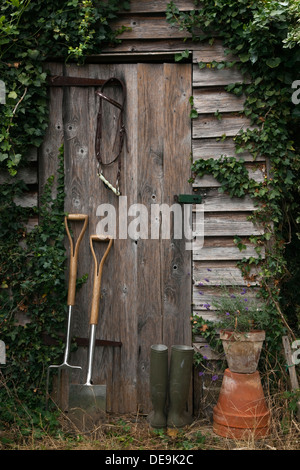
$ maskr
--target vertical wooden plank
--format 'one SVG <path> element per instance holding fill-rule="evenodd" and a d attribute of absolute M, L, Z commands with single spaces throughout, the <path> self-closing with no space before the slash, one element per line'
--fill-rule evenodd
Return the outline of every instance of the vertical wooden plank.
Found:
<path fill-rule="evenodd" d="M 64 90 L 64 118 L 65 138 L 64 142 L 65 154 L 65 184 L 68 189 L 66 201 L 66 211 L 72 213 L 84 213 L 88 212 L 88 200 L 86 182 L 86 178 L 88 167 L 88 124 L 87 120 L 88 98 L 88 88 L 75 87 L 66 87 Z M 81 67 L 74 65 L 68 65 L 65 69 L 65 75 L 82 77 L 86 76 L 86 67 Z"/>
<path fill-rule="evenodd" d="M 138 176 L 138 202 L 144 205 L 150 213 L 152 203 L 160 204 L 162 202 L 163 186 L 164 115 L 164 102 L 163 98 L 164 88 L 163 64 L 138 64 L 138 71 Z M 141 412 L 148 412 L 150 407 L 149 392 L 149 381 L 150 349 L 151 345 L 162 341 L 162 310 L 161 287 L 161 266 L 160 239 L 151 239 L 151 233 L 148 233 L 148 239 L 137 239 L 138 259 L 137 307 L 138 323 L 138 402 Z"/>
<path fill-rule="evenodd" d="M 97 348 L 95 360 L 95 383 L 107 383 L 107 410 L 115 412 L 136 412 L 137 335 L 136 310 L 135 302 L 136 296 L 136 246 L 134 242 L 126 237 L 126 224 L 124 237 L 120 239 L 119 226 L 119 219 L 121 212 L 126 211 L 126 206 L 136 202 L 136 179 L 135 175 L 136 167 L 136 67 L 128 65 L 90 65 L 89 70 L 89 77 L 107 79 L 111 77 L 116 77 L 124 81 L 127 92 L 124 117 L 127 134 L 129 153 L 125 144 L 121 157 L 121 180 L 122 202 L 113 192 L 106 188 L 97 175 L 97 164 L 94 149 L 96 126 L 96 117 L 99 106 L 99 99 L 95 94 L 95 89 L 91 88 L 89 98 L 90 107 L 89 126 L 89 141 L 90 165 L 88 177 L 89 185 L 89 197 L 90 229 L 95 233 L 99 222 L 105 218 L 102 210 L 104 203 L 115 209 L 116 221 L 116 237 L 103 271 L 100 307 L 100 319 L 97 331 L 97 338 L 122 342 L 122 348 L 102 347 Z M 119 110 L 113 106 L 104 102 L 103 107 L 104 116 L 102 129 L 103 139 L 101 150 L 105 161 L 111 161 L 113 154 L 113 143 L 115 135 L 118 135 L 118 122 Z M 118 102 L 122 101 L 121 88 L 105 87 L 104 93 Z M 110 167 L 104 169 L 104 174 L 114 185 L 117 172 L 117 162 Z M 107 232 L 109 227 L 104 227 Z"/>
<path fill-rule="evenodd" d="M 87 178 L 89 164 L 88 143 L 88 89 L 80 87 L 64 87 L 63 114 L 64 136 L 65 180 L 65 211 L 68 213 L 80 213 L 90 215 L 89 210 Z M 91 270 L 90 258 L 88 241 L 90 223 L 80 245 L 78 260 L 78 271 L 77 275 L 78 279 L 87 273 L 89 277 L 87 284 L 82 286 L 76 293 L 75 304 L 73 310 L 73 336 L 83 338 L 88 338 L 89 293 L 91 282 L 90 276 Z M 72 356 L 72 364 L 82 366 L 83 370 L 83 374 L 72 373 L 71 381 L 77 383 L 84 380 L 86 375 L 86 349 L 79 348 Z M 86 67 L 80 67 L 73 64 L 65 66 L 64 75 L 71 76 L 86 77 Z M 74 241 L 76 240 L 82 227 L 81 223 L 76 222 L 68 224 L 74 236 Z M 68 258 L 70 255 L 70 248 L 68 242 L 66 242 Z"/>
<path fill-rule="evenodd" d="M 114 196 L 111 192 L 106 189 L 97 175 L 98 170 L 95 152 L 95 143 L 97 116 L 99 105 L 99 99 L 96 94 L 96 88 L 90 86 L 88 95 L 89 111 L 87 118 L 88 120 L 88 136 L 89 170 L 86 176 L 88 188 L 90 225 L 90 235 L 97 233 L 97 224 L 100 219 L 97 215 L 99 205 L 104 204 L 108 204 L 115 205 Z M 99 320 L 97 328 L 97 339 L 110 340 L 115 339 L 111 330 L 110 326 L 114 319 L 112 318 L 114 310 L 112 304 L 113 293 L 115 285 L 118 281 L 113 274 L 112 266 L 114 267 L 116 253 L 118 249 L 118 245 L 115 241 L 103 268 L 101 286 L 101 294 L 99 308 Z M 107 410 L 112 410 L 111 390 L 112 386 L 112 361 L 113 353 L 111 348 L 101 346 L 96 348 L 93 369 L 93 382 L 96 384 L 106 384 L 107 388 Z M 104 106 L 103 128 L 102 129 L 104 139 L 104 143 L 101 149 L 105 159 L 110 159 L 110 149 L 107 145 L 106 134 L 112 135 L 115 130 L 113 109 Z M 99 78 L 104 79 L 108 78 L 114 74 L 113 66 L 101 65 L 103 66 L 89 65 L 87 71 L 86 76 L 92 78 Z M 103 255 L 106 245 L 101 243 L 94 243 L 94 247 L 99 263 Z M 92 286 L 90 285 L 88 290 L 89 294 L 89 302 L 92 298 Z M 89 261 L 91 268 L 94 262 L 89 251 Z M 117 100 L 119 99 L 118 92 L 111 96 Z M 91 271 L 91 281 L 93 276 Z"/>
<path fill-rule="evenodd" d="M 118 254 L 112 278 L 118 273 L 118 283 L 113 307 L 115 316 L 114 329 L 118 332 L 116 338 L 120 338 L 122 345 L 120 351 L 113 351 L 120 356 L 119 369 L 117 363 L 118 356 L 114 358 L 113 383 L 114 408 L 120 412 L 136 412 L 137 408 L 138 340 L 137 280 L 138 274 L 137 264 L 138 246 L 132 238 L 123 239 L 126 225 L 118 231 L 118 238 L 117 242 L 119 247 Z M 127 94 L 125 109 L 125 124 L 127 136 L 128 151 L 126 144 L 123 149 L 121 179 L 121 190 L 124 198 L 122 204 L 118 198 L 117 205 L 117 215 L 119 220 L 137 200 L 137 175 L 138 161 L 140 157 L 137 146 L 138 138 L 138 106 L 137 65 L 128 64 L 126 65 L 119 65 L 116 71 L 118 77 L 123 79 L 126 86 Z M 128 208 L 124 207 L 125 200 Z"/>
<path fill-rule="evenodd" d="M 191 64 L 164 64 L 164 82 L 165 86 L 164 101 L 164 132 L 165 136 L 164 147 L 164 202 L 171 206 L 174 202 L 174 196 L 178 194 L 189 194 L 191 190 L 188 180 L 190 176 L 191 128 L 189 97 L 191 96 Z M 162 240 L 162 257 L 161 264 L 162 274 L 163 308 L 163 343 L 169 346 L 171 353 L 171 346 L 177 344 L 192 345 L 190 317 L 191 311 L 191 284 L 192 272 L 191 251 L 186 249 L 185 228 L 182 221 L 182 239 L 175 238 L 175 219 L 173 219 L 173 229 L 170 240 Z M 193 394 L 191 378 L 188 401 L 189 412 L 193 412 Z M 187 206 L 181 205 L 183 222 L 184 220 L 184 210 Z"/>
<path fill-rule="evenodd" d="M 188 192 L 189 160 L 191 148 L 191 134 L 188 99 L 191 93 L 191 69 L 189 65 L 183 67 L 169 64 L 140 64 L 138 69 L 139 84 L 139 152 L 140 158 L 138 172 L 138 200 L 150 210 L 152 204 L 167 204 L 170 208 L 174 203 L 174 194 Z M 170 239 L 162 240 L 162 227 L 160 218 L 159 223 L 159 239 L 150 239 L 138 241 L 138 276 L 139 360 L 139 403 L 143 412 L 147 412 L 151 406 L 149 396 L 149 364 L 151 344 L 164 342 L 170 349 L 172 344 L 191 344 L 190 318 L 191 298 L 191 253 L 185 250 L 185 240 L 173 239 L 171 223 Z"/>
<path fill-rule="evenodd" d="M 296 371 L 295 366 L 292 359 L 292 353 L 290 344 L 288 336 L 283 336 L 282 339 L 285 357 L 286 357 L 287 365 L 289 372 L 291 387 L 292 390 L 297 390 L 299 387 L 299 385 Z"/>
<path fill-rule="evenodd" d="M 165 137 L 164 146 L 164 202 L 170 205 L 174 204 L 174 196 L 178 194 L 191 193 L 188 181 L 190 174 L 191 130 L 189 99 L 191 95 L 191 64 L 164 64 L 164 81 L 165 85 L 164 102 L 164 133 Z M 186 249 L 186 239 L 175 239 L 174 234 L 170 240 L 163 241 L 162 262 L 162 286 L 164 298 L 163 335 L 163 342 L 170 346 L 174 344 L 184 344 L 191 345 L 191 329 L 190 324 L 191 302 L 191 251 Z"/>
<path fill-rule="evenodd" d="M 63 90 L 62 88 L 54 87 L 56 88 L 49 87 L 49 124 L 43 143 L 38 151 L 39 195 L 43 193 L 44 186 L 50 176 L 55 175 L 52 194 L 54 198 L 56 194 L 56 186 L 57 182 L 56 178 L 57 172 L 59 147 L 63 142 L 63 123 L 62 112 Z M 63 65 L 56 63 L 45 63 L 45 69 L 52 75 L 61 75 L 63 70 Z"/>

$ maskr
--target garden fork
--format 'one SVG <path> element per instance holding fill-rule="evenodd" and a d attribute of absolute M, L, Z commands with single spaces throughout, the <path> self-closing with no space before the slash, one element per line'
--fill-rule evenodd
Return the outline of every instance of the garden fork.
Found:
<path fill-rule="evenodd" d="M 88 216 L 83 214 L 70 214 L 65 217 L 65 225 L 70 244 L 70 268 L 69 273 L 68 296 L 67 302 L 68 306 L 68 317 L 67 326 L 66 341 L 63 362 L 59 365 L 51 365 L 48 367 L 46 383 L 46 405 L 47 407 L 49 396 L 49 376 L 52 369 L 58 369 L 57 390 L 57 397 L 60 397 L 60 392 L 61 374 L 64 369 L 69 371 L 74 369 L 81 370 L 82 366 L 74 366 L 69 364 L 71 334 L 72 316 L 72 308 L 75 304 L 76 283 L 78 258 L 79 247 L 88 223 Z M 68 226 L 68 221 L 83 221 L 84 223 L 74 248 L 72 238 Z"/>

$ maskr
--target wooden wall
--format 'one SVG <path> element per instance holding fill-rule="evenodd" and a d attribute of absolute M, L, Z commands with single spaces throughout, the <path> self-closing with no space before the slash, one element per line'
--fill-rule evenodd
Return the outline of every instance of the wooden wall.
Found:
<path fill-rule="evenodd" d="M 102 341 L 96 349 L 93 380 L 95 384 L 107 383 L 107 407 L 110 412 L 139 412 L 147 413 L 150 409 L 149 386 L 150 344 L 165 343 L 170 349 L 173 344 L 191 344 L 190 312 L 191 300 L 191 252 L 185 249 L 185 239 L 165 239 L 161 235 L 157 238 L 129 237 L 118 237 L 118 228 L 113 247 L 103 270 L 100 309 L 100 320 L 97 329 L 97 339 Z M 190 105 L 187 98 L 192 94 L 191 64 L 159 63 L 95 63 L 79 67 L 74 64 L 62 67 L 59 74 L 65 77 L 76 77 L 105 80 L 113 76 L 122 79 L 126 85 L 125 125 L 127 138 L 121 159 L 122 166 L 120 186 L 128 208 L 133 204 L 143 204 L 150 216 L 152 203 L 174 205 L 174 195 L 189 192 L 189 170 L 191 143 Z M 76 297 L 73 334 L 77 338 L 87 338 L 93 283 L 92 269 L 93 265 L 88 236 L 95 234 L 100 220 L 98 209 L 102 204 L 108 204 L 115 209 L 117 220 L 126 214 L 119 198 L 105 188 L 97 175 L 97 164 L 94 148 L 97 115 L 99 104 L 94 87 L 65 86 L 61 94 L 61 87 L 51 87 L 51 122 L 40 153 L 41 186 L 47 174 L 55 172 L 55 156 L 60 145 L 64 142 L 65 174 L 65 208 L 68 213 L 83 213 L 89 216 L 87 234 L 82 241 L 78 266 L 78 276 L 89 274 L 88 282 L 81 288 Z M 108 106 L 104 108 L 102 156 L 110 161 L 112 141 L 119 131 L 116 109 Z M 87 347 L 80 345 L 76 353 L 72 355 L 72 363 L 82 365 L 85 374 Z M 107 91 L 117 102 L 121 102 L 120 89 L 111 87 Z M 105 175 L 113 183 L 117 170 L 116 166 L 105 169 Z M 58 73 L 59 65 L 48 63 L 47 68 Z M 120 343 L 118 347 L 102 342 L 113 341 Z M 72 381 L 78 382 L 79 377 L 72 377 Z M 160 221 L 159 216 L 156 223 L 159 229 Z"/>
<path fill-rule="evenodd" d="M 171 27 L 165 20 L 166 1 L 153 2 L 132 0 L 130 13 L 125 13 L 116 23 L 116 27 L 124 25 L 131 29 L 120 35 L 123 43 L 109 50 L 105 50 L 103 54 L 120 54 L 124 57 L 135 56 L 137 61 L 139 54 L 145 58 L 147 53 L 156 57 L 167 57 L 166 53 L 189 50 L 192 63 L 192 90 L 195 107 L 198 113 L 198 118 L 192 120 L 192 160 L 214 158 L 218 158 L 222 155 L 235 156 L 234 138 L 241 130 L 250 126 L 249 120 L 242 114 L 244 97 L 238 97 L 225 91 L 225 86 L 231 83 L 249 81 L 235 68 L 214 69 L 208 66 L 200 69 L 198 63 L 204 62 L 232 60 L 232 56 L 226 55 L 221 41 L 217 38 L 212 45 L 205 43 L 194 43 L 189 39 L 190 35 L 176 27 Z M 249 237 L 260 233 L 260 229 L 247 219 L 254 209 L 252 201 L 248 198 L 232 198 L 218 191 L 219 184 L 212 176 L 208 175 L 195 181 L 193 189 L 200 191 L 204 198 L 204 211 L 205 215 L 204 230 L 204 246 L 200 251 L 193 254 L 193 311 L 207 318 L 214 318 L 213 313 L 206 310 L 202 305 L 211 301 L 212 297 L 218 293 L 217 287 L 222 281 L 226 284 L 246 285 L 250 282 L 242 278 L 240 271 L 236 266 L 236 262 L 244 257 L 257 256 L 254 248 L 249 241 Z M 254 162 L 251 155 L 247 152 L 238 155 L 243 159 L 251 177 L 258 181 L 263 181 L 267 171 L 267 162 L 260 157 Z M 179 0 L 174 2 L 181 12 L 194 9 L 194 1 Z M 234 242 L 234 236 L 239 236 L 247 247 L 246 251 L 240 251 Z M 200 298 L 198 282 L 205 283 L 200 289 L 206 294 Z M 214 115 L 217 111 L 222 115 L 221 120 Z M 204 282 L 208 277 L 210 282 Z"/>
<path fill-rule="evenodd" d="M 183 31 L 166 23 L 165 14 L 167 1 L 131 0 L 131 12 L 124 12 L 114 25 L 115 29 L 123 25 L 131 28 L 120 36 L 122 43 L 111 48 L 105 48 L 100 54 L 86 58 L 88 63 L 133 63 L 173 61 L 174 53 L 189 49 L 192 66 L 192 93 L 199 118 L 192 120 L 192 160 L 200 159 L 217 158 L 222 155 L 235 156 L 234 138 L 240 130 L 249 127 L 249 122 L 241 112 L 243 108 L 243 97 L 237 97 L 225 91 L 225 86 L 230 83 L 245 80 L 236 69 L 225 69 L 199 68 L 198 62 L 223 61 L 226 57 L 221 41 L 217 39 L 213 45 L 192 42 Z M 218 182 L 208 175 L 195 181 L 190 190 L 198 189 L 204 197 L 204 247 L 198 252 L 193 253 L 191 290 L 193 295 L 191 311 L 209 319 L 214 318 L 214 313 L 204 307 L 205 302 L 212 303 L 214 296 L 218 294 L 218 286 L 221 282 L 240 286 L 249 284 L 254 285 L 256 281 L 249 282 L 243 279 L 235 263 L 243 257 L 257 256 L 249 240 L 249 236 L 260 233 L 259 227 L 255 227 L 248 219 L 254 208 L 250 198 L 234 199 L 218 192 Z M 55 172 L 56 156 L 63 137 L 63 124 L 62 110 L 63 90 L 59 88 L 49 88 L 50 97 L 55 95 L 55 103 L 50 99 L 50 124 L 44 145 L 39 150 L 39 187 L 41 192 L 49 170 Z M 250 154 L 246 153 L 241 155 L 251 176 L 259 181 L 263 180 L 267 170 L 267 163 L 261 159 L 254 162 Z M 179 9 L 187 11 L 194 8 L 194 2 L 190 0 L 179 0 L 175 2 Z M 32 205 L 37 203 L 37 191 L 29 194 L 19 203 L 23 205 Z M 30 178 L 33 185 L 37 183 L 37 167 L 33 165 L 28 171 L 26 178 Z M 241 252 L 234 243 L 234 236 L 241 237 L 248 250 Z M 63 63 L 52 63 L 51 74 L 62 75 Z M 215 115 L 216 110 L 223 116 L 219 120 Z M 203 344 L 195 344 L 196 349 L 201 350 Z M 199 381 L 195 380 L 195 387 L 200 387 Z M 202 392 L 196 392 L 197 400 Z"/>

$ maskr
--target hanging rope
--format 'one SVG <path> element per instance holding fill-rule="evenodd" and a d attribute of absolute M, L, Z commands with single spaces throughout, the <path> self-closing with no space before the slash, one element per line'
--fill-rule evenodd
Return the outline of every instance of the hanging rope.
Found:
<path fill-rule="evenodd" d="M 121 194 L 119 185 L 121 170 L 121 156 L 126 136 L 126 131 L 124 123 L 124 105 L 126 98 L 126 91 L 125 84 L 120 80 L 114 77 L 112 77 L 105 81 L 100 90 L 96 90 L 96 94 L 100 97 L 99 109 L 97 117 L 97 123 L 95 143 L 95 153 L 98 164 L 98 175 L 105 185 L 110 189 L 118 196 Z M 120 110 L 118 126 L 119 141 L 117 153 L 110 161 L 106 162 L 103 161 L 103 157 L 101 152 L 102 130 L 103 117 L 102 108 L 103 100 L 105 100 Z M 121 86 L 122 92 L 122 103 L 120 103 L 107 96 L 102 92 L 106 85 L 116 85 Z M 111 165 L 118 160 L 118 165 L 116 183 L 114 187 L 103 175 L 103 167 Z"/>

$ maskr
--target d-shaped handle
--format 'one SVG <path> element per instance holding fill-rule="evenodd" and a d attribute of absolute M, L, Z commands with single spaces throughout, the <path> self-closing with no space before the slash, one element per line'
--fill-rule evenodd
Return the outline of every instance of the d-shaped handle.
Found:
<path fill-rule="evenodd" d="M 74 305 L 75 303 L 76 284 L 78 259 L 79 247 L 87 227 L 88 220 L 88 216 L 84 214 L 70 214 L 65 217 L 65 225 L 70 244 L 70 268 L 69 273 L 68 296 L 68 305 Z M 68 221 L 84 221 L 83 226 L 78 238 L 76 242 L 74 247 L 73 241 L 69 229 L 68 225 Z"/>
<path fill-rule="evenodd" d="M 103 267 L 105 261 L 107 257 L 113 243 L 113 238 L 106 236 L 91 235 L 90 238 L 90 245 L 92 253 L 94 260 L 94 274 L 93 291 L 91 311 L 90 318 L 90 325 L 95 324 L 96 326 L 98 322 L 99 310 L 100 295 L 101 287 L 101 282 Z M 98 263 L 93 244 L 95 242 L 108 242 L 108 245 L 103 255 L 99 264 Z"/>

